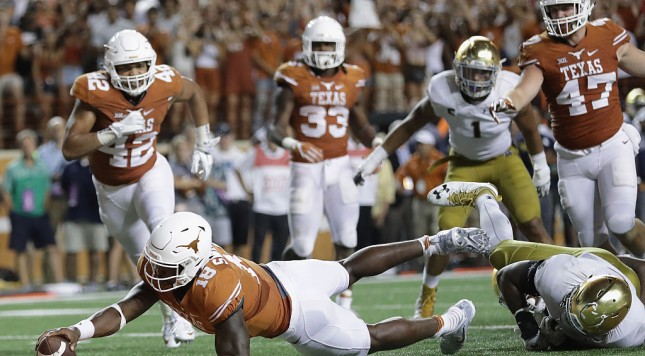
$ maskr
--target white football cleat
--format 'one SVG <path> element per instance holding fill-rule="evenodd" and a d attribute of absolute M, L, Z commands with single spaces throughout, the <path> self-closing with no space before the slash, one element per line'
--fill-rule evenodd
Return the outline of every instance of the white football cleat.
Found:
<path fill-rule="evenodd" d="M 436 254 L 443 255 L 462 253 L 474 253 L 481 254 L 488 257 L 494 248 L 491 243 L 490 238 L 485 231 L 479 228 L 466 228 L 456 227 L 451 229 L 441 231 L 430 238 L 430 245 Z"/>
<path fill-rule="evenodd" d="M 176 348 L 178 347 L 182 344 L 176 340 L 175 337 L 173 330 L 174 326 L 175 323 L 171 320 L 172 321 L 165 322 L 163 323 L 162 332 L 162 336 L 166 347 L 169 348 Z"/>
<path fill-rule="evenodd" d="M 196 334 L 192 325 L 185 319 L 173 313 L 173 315 L 170 320 L 164 323 L 162 330 L 163 338 L 167 348 L 178 348 L 182 343 L 188 343 L 194 341 Z"/>
<path fill-rule="evenodd" d="M 443 206 L 474 206 L 475 204 L 476 198 L 483 194 L 491 194 L 497 201 L 501 201 L 501 197 L 499 195 L 496 187 L 490 183 L 468 182 L 461 182 L 455 181 L 453 182 L 446 182 L 432 189 L 427 195 L 427 200 L 434 205 Z"/>
<path fill-rule="evenodd" d="M 177 316 L 174 327 L 173 331 L 176 341 L 184 343 L 188 343 L 194 341 L 196 336 L 196 333 L 191 323 L 185 319 L 179 316 Z"/>
<path fill-rule="evenodd" d="M 444 314 L 444 318 L 448 316 L 447 314 L 453 314 L 458 318 L 459 322 L 454 331 L 442 335 L 440 343 L 440 349 L 443 354 L 449 355 L 454 354 L 462 348 L 466 339 L 467 329 L 474 317 L 476 312 L 474 304 L 470 300 L 462 299 L 453 306 L 448 309 L 448 311 Z"/>

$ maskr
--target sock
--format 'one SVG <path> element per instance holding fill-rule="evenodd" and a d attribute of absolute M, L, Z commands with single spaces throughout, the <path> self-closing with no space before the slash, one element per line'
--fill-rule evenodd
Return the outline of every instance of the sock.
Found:
<path fill-rule="evenodd" d="M 440 276 L 437 276 L 429 275 L 424 271 L 424 280 L 423 282 L 426 287 L 431 288 L 436 288 L 441 280 Z"/>
<path fill-rule="evenodd" d="M 429 257 L 433 252 L 432 246 L 430 243 L 430 238 L 433 236 L 425 235 L 417 239 L 420 243 L 423 249 L 423 252 L 426 257 Z"/>
<path fill-rule="evenodd" d="M 438 317 L 443 321 L 443 324 L 434 336 L 437 337 L 450 333 L 455 331 L 455 329 L 459 324 L 461 317 L 460 313 L 463 311 L 455 307 L 450 307 L 447 312 Z"/>

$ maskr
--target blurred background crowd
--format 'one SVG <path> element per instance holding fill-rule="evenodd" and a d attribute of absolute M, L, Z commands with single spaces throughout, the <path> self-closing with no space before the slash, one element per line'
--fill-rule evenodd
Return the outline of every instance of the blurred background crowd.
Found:
<path fill-rule="evenodd" d="M 161 151 L 170 157 L 175 175 L 178 209 L 187 209 L 207 215 L 215 230 L 252 236 L 250 244 L 263 237 L 252 224 L 266 220 L 253 188 L 252 144 L 267 144 L 263 131 L 272 116 L 273 73 L 281 63 L 299 58 L 302 46 L 300 38 L 304 25 L 315 16 L 326 14 L 338 20 L 347 30 L 346 62 L 362 66 L 369 79 L 364 107 L 376 128 L 384 134 L 423 97 L 431 75 L 451 68 L 455 50 L 466 38 L 478 34 L 488 37 L 499 47 L 507 69 L 520 72 L 515 62 L 522 42 L 544 30 L 537 0 L 234 0 L 0 0 L 0 148 L 19 149 L 22 155 L 36 155 L 48 165 L 44 173 L 52 184 L 42 193 L 51 198 L 45 207 L 66 258 L 64 271 L 57 249 L 46 248 L 50 264 L 46 278 L 51 281 L 109 282 L 109 288 L 117 288 L 122 278 L 134 283 L 137 275 L 130 269 L 129 277 L 120 276 L 121 251 L 113 241 L 86 245 L 68 239 L 78 233 L 64 222 L 82 223 L 83 228 L 100 228 L 99 216 L 87 213 L 96 201 L 80 202 L 93 194 L 79 191 L 90 187 L 86 162 L 66 163 L 60 153 L 65 123 L 74 103 L 68 94 L 76 76 L 102 68 L 103 46 L 113 34 L 123 29 L 136 29 L 147 37 L 156 51 L 158 63 L 169 64 L 200 84 L 206 95 L 214 131 L 223 137 L 212 179 L 203 184 L 189 173 L 194 138 L 186 109 L 178 104 L 174 105 L 159 135 Z M 432 227 L 411 220 L 424 215 L 424 221 L 432 221 L 426 207 L 412 203 L 444 177 L 410 173 L 405 164 L 412 158 L 432 162 L 447 152 L 447 126 L 431 127 L 393 155 L 371 183 L 364 186 L 359 232 L 359 246 L 411 238 L 420 230 L 431 232 Z M 642 49 L 645 42 L 645 0 L 597 1 L 592 18 L 608 17 L 631 32 L 633 43 Z M 558 208 L 557 188 L 543 202 L 543 218 L 548 230 L 561 244 L 576 245 L 576 238 Z M 278 255 L 288 237 L 284 236 L 286 213 L 284 209 L 273 213 L 281 216 L 273 233 L 274 253 L 234 245 L 232 252 L 263 262 Z M 540 127 L 551 165 L 556 161 L 543 103 L 539 99 L 534 103 L 541 119 Z M 88 250 L 91 261 L 89 271 L 79 278 L 74 260 L 80 250 Z M 622 76 L 619 82 L 621 99 L 634 89 L 645 86 L 642 80 Z M 645 94 L 626 103 L 632 106 L 625 120 L 633 120 L 639 108 L 645 105 Z M 28 289 L 43 281 L 33 275 L 20 276 L 21 286 Z M 357 143 L 352 154 L 358 165 L 367 152 Z M 240 201 L 248 201 L 251 209 L 231 212 L 228 208 Z M 34 264 L 18 256 L 18 271 Z M 221 233 L 219 244 L 231 243 L 226 233 Z M 109 259 L 109 267 L 97 267 Z M 288 189 L 284 181 L 276 186 Z M 5 194 L 11 194 L 4 183 Z"/>

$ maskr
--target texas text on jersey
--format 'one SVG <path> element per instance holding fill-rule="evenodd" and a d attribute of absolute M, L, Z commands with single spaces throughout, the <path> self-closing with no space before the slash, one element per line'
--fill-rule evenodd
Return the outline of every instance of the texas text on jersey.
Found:
<path fill-rule="evenodd" d="M 274 79 L 278 85 L 290 88 L 293 92 L 295 107 L 290 122 L 294 130 L 295 139 L 312 143 L 324 151 L 324 159 L 336 158 L 347 154 L 348 130 L 348 124 L 350 109 L 356 101 L 361 88 L 365 86 L 365 78 L 363 70 L 356 66 L 344 63 L 334 76 L 322 78 L 315 75 L 308 66 L 301 62 L 292 61 L 281 65 L 276 72 Z M 300 162 L 308 162 L 297 154 L 293 154 L 293 161 Z"/>
<path fill-rule="evenodd" d="M 243 307 L 244 318 L 251 337 L 258 336 L 270 338 L 278 336 L 287 330 L 291 315 L 291 300 L 280 283 L 270 275 L 269 270 L 253 262 L 228 253 L 220 247 L 213 243 L 213 253 L 209 261 L 202 269 L 192 283 L 183 288 L 188 288 L 183 298 L 177 300 L 174 291 L 162 292 L 155 292 L 161 300 L 194 325 L 206 333 L 215 334 L 215 326 L 224 321 L 237 310 Z M 148 261 L 143 254 L 139 260 L 138 272 L 145 279 L 144 272 Z"/>
<path fill-rule="evenodd" d="M 582 149 L 598 145 L 610 138 L 620 129 L 623 119 L 617 85 L 617 72 L 618 66 L 616 50 L 631 39 L 625 30 L 608 19 L 601 19 L 586 24 L 587 35 L 574 47 L 549 36 L 545 33 L 533 37 L 523 44 L 519 61 L 520 68 L 533 64 L 541 68 L 544 73 L 544 83 L 542 87 L 553 119 L 552 124 L 554 136 L 561 145 L 570 149 Z"/>
<path fill-rule="evenodd" d="M 111 145 L 101 147 L 90 155 L 90 167 L 96 179 L 105 184 L 116 186 L 137 182 L 156 162 L 156 137 L 160 131 L 161 125 L 172 103 L 172 99 L 180 93 L 183 87 L 182 76 L 173 68 L 166 65 L 156 65 L 155 80 L 144 95 L 143 99 L 136 105 L 127 100 L 123 93 L 111 85 L 106 71 L 99 71 L 88 73 L 77 78 L 69 94 L 95 108 L 96 121 L 92 131 L 99 131 L 122 119 L 131 112 L 138 111 L 142 114 L 146 121 L 146 128 L 143 132 L 119 138 Z"/>

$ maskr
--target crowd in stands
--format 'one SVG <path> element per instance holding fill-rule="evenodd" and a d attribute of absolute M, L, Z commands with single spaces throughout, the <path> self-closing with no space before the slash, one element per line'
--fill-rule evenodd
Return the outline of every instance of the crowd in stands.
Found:
<path fill-rule="evenodd" d="M 300 58 L 302 26 L 316 15 L 327 14 L 343 24 L 347 34 L 346 62 L 361 66 L 368 74 L 366 109 L 375 125 L 384 132 L 391 122 L 407 113 L 425 94 L 428 79 L 435 73 L 451 68 L 455 50 L 463 40 L 478 33 L 491 39 L 499 48 L 508 68 L 514 70 L 521 42 L 543 31 L 537 0 L 343 0 L 325 1 L 303 0 L 226 1 L 221 0 L 0 0 L 0 147 L 21 149 L 25 156 L 36 148 L 37 139 L 41 140 L 39 160 L 50 182 L 46 190 L 51 204 L 62 203 L 69 212 L 64 216 L 51 216 L 52 229 L 65 224 L 66 278 L 74 279 L 74 259 L 80 249 L 90 249 L 94 264 L 108 250 L 107 235 L 92 246 L 73 239 L 85 229 L 98 228 L 98 215 L 84 216 L 85 205 L 78 190 L 90 187 L 82 179 L 87 166 L 81 159 L 72 167 L 60 164 L 60 142 L 73 102 L 69 92 L 76 76 L 102 68 L 103 46 L 120 29 L 136 29 L 149 39 L 157 54 L 157 62 L 171 65 L 186 77 L 193 78 L 204 90 L 214 131 L 222 137 L 211 178 L 206 183 L 190 175 L 190 163 L 194 138 L 184 124 L 190 121 L 186 108 L 177 103 L 166 120 L 159 141 L 166 143 L 175 179 L 177 210 L 191 210 L 208 218 L 221 244 L 237 255 L 243 255 L 250 227 L 261 222 L 264 230 L 270 226 L 277 246 L 269 255 L 274 260 L 286 243 L 286 210 L 278 204 L 272 213 L 256 201 L 259 195 L 251 179 L 243 180 L 254 172 L 258 155 L 284 168 L 283 152 L 269 146 L 261 130 L 272 118 L 273 73 L 282 62 Z M 425 160 L 424 168 L 447 152 L 446 127 L 432 127 L 397 152 L 379 174 L 364 205 L 371 222 L 364 233 L 359 232 L 359 247 L 379 242 L 391 242 L 418 235 L 411 211 L 432 216 L 436 213 L 425 204 L 424 193 L 408 186 L 418 187 L 418 181 L 427 181 L 426 191 L 444 177 L 425 177 L 410 173 L 408 160 Z M 608 17 L 628 30 L 639 49 L 645 44 L 645 0 L 597 1 L 593 18 Z M 110 253 L 110 265 L 116 268 L 103 278 L 114 285 L 118 276 L 118 260 L 122 252 L 117 245 Z M 3 189 L 14 200 L 24 198 L 24 193 L 5 179 Z M 621 83 L 621 98 L 641 82 L 625 78 Z M 244 152 L 233 143 L 236 139 L 259 145 Z M 11 246 L 18 254 L 19 265 L 26 269 L 22 246 Z M 52 281 L 63 281 L 63 269 L 53 268 Z M 60 265 L 59 252 L 49 252 L 51 266 Z M 247 257 L 263 262 L 256 246 Z M 40 247 L 51 248 L 51 237 L 42 237 Z M 550 136 L 548 125 L 541 126 L 546 143 Z M 550 233 L 553 229 L 553 218 L 544 218 Z M 22 283 L 30 284 L 28 276 L 20 275 Z M 29 208 L 38 212 L 46 208 L 36 205 Z M 275 189 L 288 187 L 282 180 Z M 426 225 L 418 228 L 432 233 Z M 75 214 L 74 206 L 83 208 Z M 65 211 L 54 208 L 50 212 Z"/>

